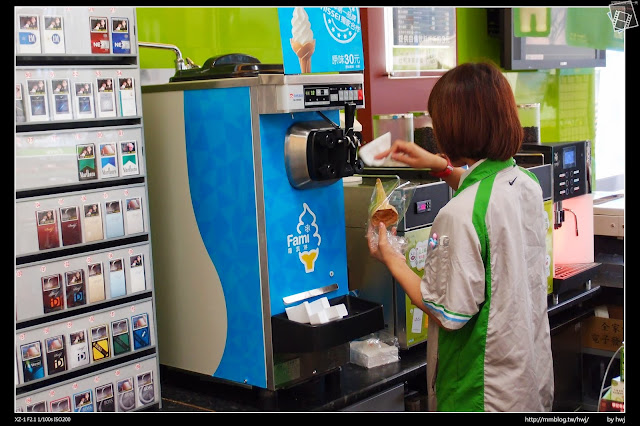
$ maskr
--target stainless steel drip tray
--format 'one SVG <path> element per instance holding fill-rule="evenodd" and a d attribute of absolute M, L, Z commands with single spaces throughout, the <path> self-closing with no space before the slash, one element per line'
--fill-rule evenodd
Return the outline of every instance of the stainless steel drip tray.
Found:
<path fill-rule="evenodd" d="M 348 315 L 340 319 L 323 324 L 314 325 L 295 322 L 288 319 L 286 313 L 277 314 L 271 317 L 274 353 L 296 353 L 321 351 L 356 339 L 384 328 L 383 306 L 355 296 L 347 295 L 338 297 L 329 300 L 330 305 L 344 304 L 347 309 Z"/>

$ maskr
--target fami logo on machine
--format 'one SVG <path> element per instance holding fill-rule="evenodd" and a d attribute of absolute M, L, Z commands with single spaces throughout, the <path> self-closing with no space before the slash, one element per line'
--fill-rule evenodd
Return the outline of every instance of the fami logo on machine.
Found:
<path fill-rule="evenodd" d="M 299 259 L 305 268 L 305 273 L 313 272 L 315 268 L 315 263 L 319 255 L 319 247 L 321 243 L 321 238 L 318 227 L 316 223 L 316 216 L 306 203 L 303 203 L 303 210 L 299 217 L 298 223 L 296 227 L 297 235 L 291 234 L 287 235 L 287 252 L 290 254 L 297 253 Z"/>

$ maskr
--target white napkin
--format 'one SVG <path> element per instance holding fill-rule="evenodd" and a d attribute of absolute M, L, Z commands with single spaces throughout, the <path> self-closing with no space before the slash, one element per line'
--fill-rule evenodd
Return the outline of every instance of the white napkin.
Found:
<path fill-rule="evenodd" d="M 388 132 L 384 134 L 360 147 L 358 151 L 358 156 L 367 166 L 374 167 L 410 167 L 403 163 L 393 160 L 390 155 L 382 159 L 375 159 L 374 157 L 380 153 L 388 150 L 391 146 L 391 133 Z"/>

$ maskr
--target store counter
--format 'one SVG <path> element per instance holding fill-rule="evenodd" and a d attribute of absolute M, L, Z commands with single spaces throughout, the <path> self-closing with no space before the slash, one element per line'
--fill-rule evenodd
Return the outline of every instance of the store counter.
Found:
<path fill-rule="evenodd" d="M 262 389 L 229 384 L 212 378 L 162 366 L 160 371 L 162 402 L 161 411 L 188 411 L 245 412 L 268 411 L 297 412 L 326 411 L 404 411 L 408 395 L 414 394 L 426 398 L 426 343 L 401 352 L 398 362 L 369 369 L 350 363 L 333 372 L 293 387 L 272 392 Z M 579 364 L 576 360 L 580 355 L 580 349 L 573 344 L 579 344 L 579 339 L 572 325 L 591 315 L 601 293 L 602 288 L 595 286 L 590 289 L 581 289 L 563 294 L 557 304 L 550 304 L 548 309 L 556 369 L 556 373 L 569 374 L 568 380 L 558 381 L 557 404 L 553 411 L 560 411 L 580 404 L 580 389 L 576 387 L 581 381 L 581 372 L 578 368 Z M 426 410 L 426 403 L 422 402 L 419 409 Z M 564 387 L 572 383 L 577 385 Z"/>
<path fill-rule="evenodd" d="M 594 209 L 594 235 L 610 236 L 624 238 L 624 212 L 625 208 L 624 189 L 618 191 L 608 192 L 598 191 L 594 192 L 593 211 Z"/>
<path fill-rule="evenodd" d="M 218 412 L 259 411 L 307 412 L 312 411 L 405 411 L 404 398 L 408 391 L 417 390 L 426 392 L 426 344 L 400 352 L 400 361 L 368 369 L 351 363 L 342 366 L 339 370 L 287 389 L 283 389 L 273 392 L 257 388 L 242 387 L 234 384 L 228 384 L 201 375 L 197 375 L 161 365 L 160 377 L 161 381 L 162 407 L 159 411 L 214 411 Z M 424 389 L 411 389 L 414 382 L 416 388 L 424 385 Z"/>
<path fill-rule="evenodd" d="M 594 285 L 613 288 L 624 289 L 624 215 L 625 205 L 624 190 L 610 192 L 594 192 L 594 255 L 595 261 L 601 263 L 601 267 L 593 281 Z"/>

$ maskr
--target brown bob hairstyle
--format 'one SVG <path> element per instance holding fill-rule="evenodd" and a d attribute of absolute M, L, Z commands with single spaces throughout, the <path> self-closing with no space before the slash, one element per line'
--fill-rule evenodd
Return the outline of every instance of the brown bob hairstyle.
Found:
<path fill-rule="evenodd" d="M 448 71 L 435 83 L 428 100 L 428 111 L 432 118 L 433 129 L 437 145 L 440 151 L 448 156 L 451 161 L 457 161 L 463 158 L 468 158 L 477 160 L 485 158 L 504 161 L 515 155 L 521 147 L 524 135 L 518 116 L 517 108 L 510 84 L 498 68 L 489 62 L 463 63 Z"/>

